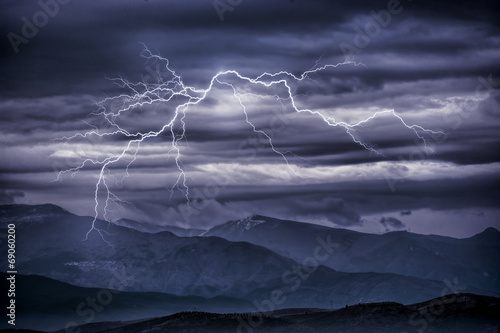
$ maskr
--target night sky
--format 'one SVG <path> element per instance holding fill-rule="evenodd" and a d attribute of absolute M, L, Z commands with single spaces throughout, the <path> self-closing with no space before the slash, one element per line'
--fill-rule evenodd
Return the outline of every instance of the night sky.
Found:
<path fill-rule="evenodd" d="M 58 139 L 93 130 L 103 134 L 114 131 L 97 113 L 125 108 L 132 89 L 118 85 L 117 78 L 152 86 L 170 77 L 163 61 L 146 57 L 149 53 L 169 59 L 168 65 L 188 86 L 206 90 L 218 71 L 233 70 L 248 78 L 284 70 L 299 77 L 303 72 L 329 64 L 345 63 L 316 72 L 291 86 L 296 107 L 318 113 L 295 112 L 283 85 L 257 86 L 228 75 L 224 79 L 234 85 L 245 106 L 249 119 L 229 86 L 216 82 L 204 100 L 185 111 L 185 137 L 178 142 L 180 163 L 185 172 L 191 206 L 187 207 L 184 186 L 173 187 L 179 176 L 170 130 L 130 148 L 123 160 L 107 169 L 104 176 L 113 194 L 105 217 L 110 220 L 128 218 L 147 223 L 204 228 L 253 214 L 304 221 L 368 232 L 399 230 L 466 237 L 492 226 L 500 229 L 500 131 L 500 5 L 495 1 L 266 1 L 262 0 L 170 1 L 150 0 L 102 1 L 54 0 L 28 1 L 0 1 L 0 203 L 57 204 L 78 215 L 94 215 L 94 193 L 102 165 L 88 163 L 77 174 L 65 173 L 57 180 L 59 171 L 74 168 L 87 158 L 101 161 L 124 150 L 130 139 L 123 135 L 78 136 L 71 140 Z M 155 102 L 125 112 L 116 122 L 130 133 L 158 131 L 171 120 L 178 104 L 185 102 L 181 96 L 167 103 Z M 348 134 L 343 126 L 329 126 L 321 116 L 352 125 L 379 113 Z M 100 219 L 104 217 L 105 191 L 98 194 Z M 277 155 L 263 135 L 255 132 L 249 122 L 270 136 Z M 433 132 L 418 131 L 421 139 L 396 116 L 409 126 L 418 125 Z M 182 125 L 179 119 L 174 125 L 174 133 L 180 136 Z M 123 96 L 100 103 L 106 97 Z M 138 148 L 135 160 L 130 153 Z M 146 85 L 133 85 L 138 91 Z"/>

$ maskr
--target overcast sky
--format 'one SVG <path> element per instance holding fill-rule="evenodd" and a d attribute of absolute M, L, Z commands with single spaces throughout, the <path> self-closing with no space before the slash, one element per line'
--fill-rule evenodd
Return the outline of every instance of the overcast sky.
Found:
<path fill-rule="evenodd" d="M 500 37 L 499 6 L 496 1 L 348 1 L 264 0 L 170 1 L 151 0 L 103 1 L 51 0 L 31 1 L 0 1 L 1 60 L 0 65 L 0 203 L 56 204 L 80 215 L 94 215 L 96 183 L 103 172 L 98 192 L 98 214 L 103 217 L 107 193 L 104 182 L 112 193 L 106 216 L 110 220 L 125 217 L 148 223 L 204 228 L 253 213 L 369 232 L 397 230 L 467 237 L 489 226 L 500 228 L 500 140 Z M 314 70 L 301 81 L 286 75 L 258 77 L 263 73 L 287 72 L 298 77 L 307 70 Z M 261 80 L 255 84 L 228 73 L 210 84 L 219 71 L 234 70 L 245 78 Z M 76 167 L 89 158 L 97 163 L 86 163 L 78 173 L 63 173 L 56 182 L 58 172 Z M 189 101 L 198 101 L 176 117 L 176 107 Z M 332 123 L 353 124 L 369 119 L 350 131 Z M 124 153 L 121 159 L 102 169 L 104 161 Z M 96 133 L 67 140 L 58 139 L 89 131 Z M 176 164 L 177 148 L 186 186 Z M 141 134 L 159 132 L 138 144 Z M 167 101 L 172 90 L 178 95 Z M 117 78 L 131 82 L 123 86 Z M 172 131 L 166 125 L 174 119 Z M 200 91 L 181 90 L 188 86 Z M 313 71 L 326 65 L 339 65 Z M 262 85 L 281 79 L 281 83 Z"/>

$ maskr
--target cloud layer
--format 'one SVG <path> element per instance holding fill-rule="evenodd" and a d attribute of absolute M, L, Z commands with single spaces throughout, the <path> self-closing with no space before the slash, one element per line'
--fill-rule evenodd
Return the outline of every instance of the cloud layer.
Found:
<path fill-rule="evenodd" d="M 204 227 L 256 213 L 344 227 L 364 228 L 366 214 L 380 216 L 372 223 L 391 229 L 404 229 L 406 216 L 398 212 L 423 209 L 453 212 L 463 209 L 496 209 L 499 196 L 500 71 L 498 67 L 500 28 L 496 15 L 499 5 L 492 1 L 441 3 L 426 1 L 352 1 L 345 3 L 322 1 L 244 1 L 223 12 L 207 1 L 123 1 L 87 2 L 46 0 L 41 2 L 3 1 L 0 16 L 1 47 L 0 52 L 0 133 L 2 202 L 55 203 L 80 214 L 93 214 L 93 192 L 100 168 L 89 163 L 79 174 L 54 182 L 58 171 L 74 167 L 85 158 L 102 159 L 121 150 L 127 143 L 124 136 L 80 137 L 70 141 L 56 139 L 97 128 L 105 132 L 110 126 L 92 112 L 100 110 L 96 102 L 108 97 L 132 92 L 107 79 L 120 77 L 152 84 L 167 73 L 162 62 L 141 57 L 143 46 L 169 59 L 169 66 L 190 86 L 204 90 L 218 71 L 233 69 L 249 77 L 286 70 L 296 75 L 315 67 L 352 60 L 359 65 L 348 64 L 309 75 L 308 79 L 292 87 L 298 107 L 317 111 L 337 121 L 356 123 L 378 112 L 384 113 L 350 134 L 381 152 L 377 155 L 354 142 L 344 128 L 329 126 L 317 115 L 293 112 L 289 101 L 277 101 L 272 95 L 283 96 L 283 88 L 257 89 L 234 78 L 240 92 L 270 95 L 266 97 L 245 96 L 249 121 L 271 136 L 275 149 L 286 153 L 291 169 L 271 148 L 267 138 L 255 133 L 246 121 L 241 107 L 226 85 L 216 85 L 203 102 L 186 112 L 186 139 L 181 142 L 183 164 L 188 175 L 192 205 L 188 207 L 180 191 L 169 192 L 178 177 L 168 134 L 144 142 L 124 181 L 111 185 L 116 195 L 132 204 L 112 207 L 115 217 L 130 217 L 151 223 Z M 120 118 L 120 125 L 132 132 L 158 130 L 172 114 L 175 104 L 156 103 L 136 109 Z M 409 125 L 418 124 L 437 133 L 423 133 L 427 145 L 391 113 L 391 109 Z M 134 158 L 131 154 L 111 174 L 119 180 L 126 175 L 123 168 Z M 105 106 L 117 108 L 125 99 L 115 99 Z M 426 231 L 444 233 L 440 227 Z M 461 225 L 474 233 L 475 226 Z"/>

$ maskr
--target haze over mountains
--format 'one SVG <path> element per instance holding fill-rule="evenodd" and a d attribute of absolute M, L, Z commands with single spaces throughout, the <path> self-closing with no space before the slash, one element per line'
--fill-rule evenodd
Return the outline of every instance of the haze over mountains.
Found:
<path fill-rule="evenodd" d="M 171 230 L 186 235 L 201 234 L 201 236 L 181 237 L 169 231 L 153 232 L 139 231 L 140 224 L 134 221 L 117 221 L 127 223 L 127 227 L 97 220 L 95 226 L 102 232 L 90 231 L 92 218 L 76 216 L 59 207 L 51 205 L 30 206 L 22 205 L 0 206 L 0 221 L 3 233 L 8 223 L 16 223 L 17 269 L 21 275 L 38 275 L 32 284 L 53 291 L 46 298 L 68 296 L 62 301 L 70 309 L 74 309 L 85 299 L 84 294 L 94 295 L 102 288 L 122 291 L 112 303 L 115 309 L 102 317 L 107 320 L 138 319 L 196 309 L 214 312 L 232 312 L 265 311 L 295 307 L 310 308 L 338 308 L 359 303 L 392 301 L 404 304 L 413 304 L 451 293 L 464 292 L 499 297 L 500 269 L 495 261 L 500 250 L 500 231 L 490 228 L 472 238 L 462 239 L 397 232 L 380 235 L 368 234 L 258 216 L 226 223 L 205 232 L 197 230 Z M 46 328 L 61 328 L 56 325 L 67 315 L 55 309 L 53 318 L 47 316 Z M 142 310 L 133 311 L 128 308 L 135 297 Z M 6 258 L 2 256 L 1 265 L 6 268 Z M 85 323 L 85 316 L 78 322 Z"/>
<path fill-rule="evenodd" d="M 300 262 L 312 254 L 319 238 L 328 238 L 339 247 L 321 263 L 340 272 L 371 272 L 392 273 L 440 281 L 458 276 L 462 283 L 496 293 L 500 290 L 500 264 L 498 256 L 492 254 L 500 254 L 500 232 L 492 227 L 470 238 L 460 239 L 434 235 L 422 235 L 401 231 L 390 232 L 382 235 L 361 233 L 344 229 L 335 229 L 321 226 L 254 215 L 244 220 L 228 222 L 210 229 L 204 236 L 218 236 L 233 241 L 245 241 L 266 247 L 277 253 Z"/>

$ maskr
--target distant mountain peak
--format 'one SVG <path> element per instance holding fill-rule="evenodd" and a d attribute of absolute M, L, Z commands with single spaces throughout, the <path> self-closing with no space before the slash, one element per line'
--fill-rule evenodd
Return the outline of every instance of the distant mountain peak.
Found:
<path fill-rule="evenodd" d="M 255 221 L 265 221 L 270 218 L 269 217 L 257 214 L 252 214 L 252 215 L 247 217 L 246 219 L 251 219 Z"/>
<path fill-rule="evenodd" d="M 481 242 L 491 242 L 495 244 L 500 240 L 500 231 L 496 229 L 493 227 L 488 227 L 483 231 L 469 238 L 469 239 Z"/>
<path fill-rule="evenodd" d="M 232 231 L 239 231 L 243 232 L 244 230 L 248 230 L 254 227 L 259 224 L 266 222 L 266 220 L 262 218 L 264 217 L 259 215 L 254 214 L 252 215 L 247 217 L 236 221 L 229 222 L 233 229 L 237 228 L 237 229 Z"/>
<path fill-rule="evenodd" d="M 479 234 L 491 234 L 496 235 L 500 234 L 500 231 L 497 229 L 493 227 L 489 227 L 487 228 L 482 232 Z"/>
<path fill-rule="evenodd" d="M 0 205 L 0 222 L 10 221 L 14 218 L 18 223 L 25 222 L 38 222 L 42 221 L 42 217 L 51 216 L 58 216 L 66 214 L 72 214 L 65 209 L 59 206 L 51 204 L 32 205 L 22 204 L 10 204 L 8 205 Z"/>
<path fill-rule="evenodd" d="M 69 212 L 65 209 L 59 206 L 49 203 L 44 204 L 33 205 L 25 204 L 14 204 L 0 205 L 1 210 L 12 211 L 16 211 L 21 210 L 25 213 L 34 211 L 55 212 L 62 212 L 67 213 Z"/>
<path fill-rule="evenodd" d="M 238 220 L 241 222 L 246 222 L 244 221 L 253 222 L 261 223 L 266 222 L 266 217 L 261 215 L 255 214 L 253 214 L 245 218 Z"/>
<path fill-rule="evenodd" d="M 265 216 L 254 214 L 241 219 L 229 221 L 220 225 L 218 225 L 201 234 L 203 236 L 212 233 L 214 233 L 221 237 L 228 235 L 237 236 L 241 236 L 247 231 L 262 223 L 267 222 Z"/>

